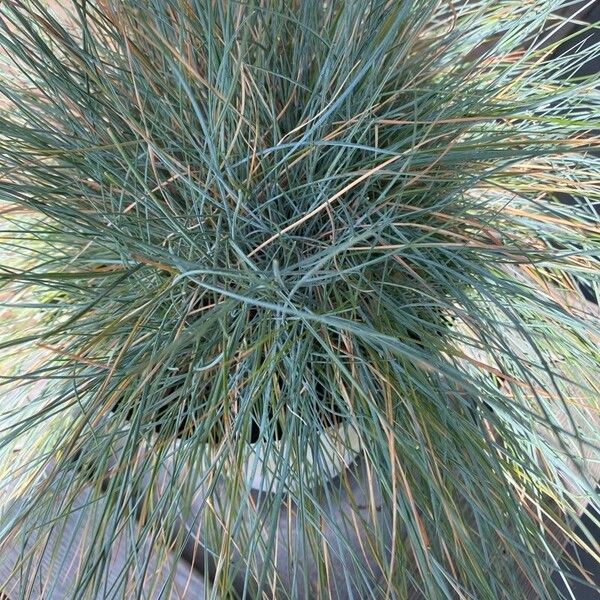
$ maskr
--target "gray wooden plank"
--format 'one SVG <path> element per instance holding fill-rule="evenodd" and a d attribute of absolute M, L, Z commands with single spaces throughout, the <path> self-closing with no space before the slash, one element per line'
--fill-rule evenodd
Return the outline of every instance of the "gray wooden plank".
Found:
<path fill-rule="evenodd" d="M 63 527 L 58 525 L 48 537 L 33 534 L 27 539 L 15 538 L 10 545 L 4 546 L 0 566 L 0 590 L 11 600 L 26 598 L 33 600 L 66 600 L 70 598 L 101 600 L 139 597 L 145 600 L 204 600 L 206 589 L 205 582 L 189 564 L 165 552 L 164 558 L 159 561 L 151 543 L 147 542 L 138 548 L 135 563 L 129 567 L 126 560 L 131 554 L 134 543 L 131 532 L 123 532 L 117 535 L 115 541 L 107 551 L 109 555 L 102 580 L 90 588 L 90 592 L 84 596 L 73 594 L 73 586 L 81 572 L 81 559 L 90 549 L 94 536 L 98 530 L 99 520 L 103 507 L 98 505 L 89 506 L 90 492 L 84 492 L 77 497 Z M 24 502 L 13 505 L 12 509 L 17 510 Z M 21 560 L 25 554 L 28 560 Z M 126 577 L 122 576 L 125 569 Z"/>

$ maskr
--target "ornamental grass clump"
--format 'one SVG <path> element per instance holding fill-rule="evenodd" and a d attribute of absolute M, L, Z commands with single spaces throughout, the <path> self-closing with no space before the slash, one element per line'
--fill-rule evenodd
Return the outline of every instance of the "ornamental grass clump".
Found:
<path fill-rule="evenodd" d="M 598 505 L 592 468 L 599 457 L 600 316 L 593 302 L 600 288 L 599 161 L 595 153 L 600 105 L 597 76 L 578 76 L 577 69 L 598 54 L 597 44 L 556 55 L 562 0 L 453 2 L 366 0 L 65 0 L 57 13 L 40 0 L 10 0 L 0 3 L 1 84 L 0 151 L 2 352 L 0 460 L 3 485 L 0 555 L 16 555 L 5 591 L 9 598 L 171 598 L 176 563 L 187 562 L 214 598 L 522 598 L 533 588 L 541 598 L 559 598 L 555 581 L 590 578 L 560 558 L 560 546 L 570 541 L 598 559 L 597 546 L 580 519 Z M 65 526 L 76 512 L 83 515 L 74 528 Z M 77 548 L 68 561 L 60 547 Z"/>

